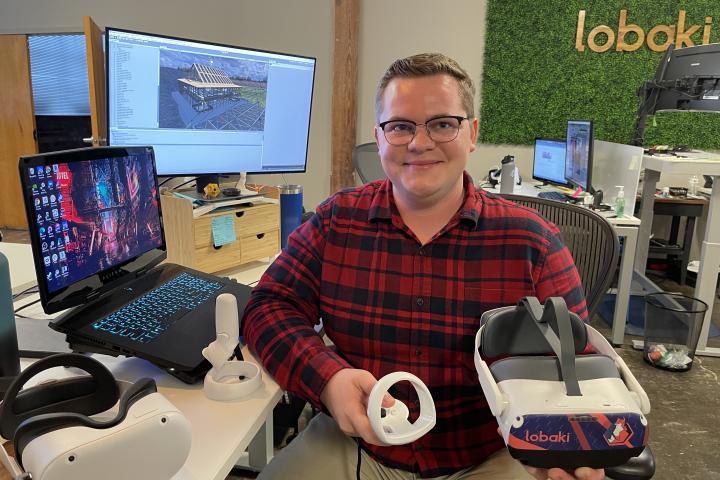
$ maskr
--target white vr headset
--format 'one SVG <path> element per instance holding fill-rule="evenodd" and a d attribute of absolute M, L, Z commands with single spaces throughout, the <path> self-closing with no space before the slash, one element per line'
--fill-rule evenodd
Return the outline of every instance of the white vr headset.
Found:
<path fill-rule="evenodd" d="M 176 407 L 157 391 L 154 380 L 145 378 L 133 383 L 116 381 L 108 369 L 95 359 L 78 354 L 57 354 L 38 361 L 22 372 L 10 386 L 0 406 L 0 436 L 14 442 L 15 458 L 10 457 L 0 446 L 0 458 L 14 479 L 55 480 L 122 480 L 130 478 L 147 480 L 168 479 L 177 473 L 186 461 L 191 445 L 191 428 L 189 422 Z M 60 366 L 80 368 L 90 374 L 40 384 L 26 389 L 21 389 L 28 380 L 44 370 Z"/>
<path fill-rule="evenodd" d="M 599 468 L 618 466 L 641 454 L 648 442 L 648 424 L 645 416 L 650 410 L 649 399 L 627 366 L 601 334 L 568 311 L 564 299 L 557 297 L 549 298 L 543 307 L 535 297 L 525 297 L 514 307 L 504 307 L 485 312 L 481 319 L 481 327 L 476 334 L 474 358 L 479 380 L 492 413 L 497 419 L 504 440 L 512 456 L 525 464 L 541 468 L 558 467 L 569 469 L 584 466 Z M 589 342 L 597 354 L 580 355 Z M 492 358 L 500 359 L 488 365 Z"/>

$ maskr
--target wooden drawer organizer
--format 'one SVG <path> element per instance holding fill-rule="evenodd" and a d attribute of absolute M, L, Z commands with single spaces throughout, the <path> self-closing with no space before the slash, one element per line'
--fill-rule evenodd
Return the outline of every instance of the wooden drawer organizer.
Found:
<path fill-rule="evenodd" d="M 230 209 L 224 208 L 218 212 L 213 211 L 194 219 L 190 200 L 178 198 L 170 195 L 161 195 L 162 210 L 167 249 L 167 261 L 210 273 L 228 269 L 256 260 L 265 259 L 278 253 L 280 249 L 280 204 L 258 202 L 234 206 Z M 228 215 L 232 215 L 237 241 L 215 248 L 212 237 L 212 218 Z M 267 198 L 279 198 L 279 191 L 273 187 L 265 187 L 262 191 Z"/>

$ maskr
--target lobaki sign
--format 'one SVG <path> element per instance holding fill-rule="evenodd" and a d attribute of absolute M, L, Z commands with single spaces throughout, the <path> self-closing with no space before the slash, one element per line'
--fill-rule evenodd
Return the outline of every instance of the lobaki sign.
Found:
<path fill-rule="evenodd" d="M 674 43 L 676 48 L 695 46 L 695 40 L 691 37 L 697 34 L 701 26 L 695 25 L 685 26 L 686 18 L 686 10 L 679 10 L 677 23 L 673 25 L 660 24 L 653 27 L 646 33 L 644 29 L 636 24 L 627 24 L 627 9 L 621 9 L 619 15 L 617 32 L 607 25 L 600 25 L 591 29 L 585 38 L 585 21 L 586 11 L 581 9 L 578 13 L 578 19 L 576 32 L 575 47 L 577 51 L 581 52 L 585 51 L 585 40 L 590 50 L 600 53 L 608 51 L 615 45 L 615 51 L 626 52 L 638 50 L 646 42 L 649 48 L 656 52 L 661 52 L 667 49 L 670 44 Z M 702 32 L 702 44 L 709 44 L 713 18 L 707 15 Z M 597 37 L 602 34 L 606 35 L 606 41 L 601 44 L 596 43 Z M 634 42 L 627 43 L 626 38 L 629 33 L 635 33 Z M 665 39 L 659 43 L 657 38 L 661 33 Z"/>

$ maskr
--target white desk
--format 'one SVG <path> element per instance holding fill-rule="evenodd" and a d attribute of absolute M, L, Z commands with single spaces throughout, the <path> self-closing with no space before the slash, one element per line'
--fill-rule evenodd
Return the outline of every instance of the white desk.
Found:
<path fill-rule="evenodd" d="M 107 366 L 118 380 L 133 381 L 143 377 L 150 377 L 155 379 L 160 392 L 182 412 L 192 425 L 192 443 L 189 458 L 173 480 L 186 480 L 225 479 L 247 449 L 247 463 L 250 467 L 260 469 L 273 457 L 273 433 L 272 410 L 283 394 L 278 385 L 263 370 L 263 384 L 257 391 L 240 401 L 230 402 L 218 402 L 207 399 L 202 390 L 202 384 L 186 385 L 147 361 L 136 358 L 114 357 L 94 354 L 93 356 Z M 48 378 L 74 375 L 67 370 L 54 369 L 37 377 L 38 381 Z M 242 350 L 246 360 L 258 363 L 246 347 Z M 21 359 L 21 367 L 25 368 L 35 360 Z"/>
<path fill-rule="evenodd" d="M 18 293 L 37 284 L 34 262 L 30 244 L 23 244 L 0 242 L 0 250 L 8 259 L 9 264 L 12 290 L 13 295 Z"/>
<path fill-rule="evenodd" d="M 643 165 L 645 172 L 640 218 L 641 224 L 639 233 L 635 269 L 642 273 L 645 273 L 653 217 L 654 199 L 657 183 L 662 173 L 696 175 L 702 174 L 713 176 L 713 187 L 710 197 L 705 235 L 701 248 L 700 266 L 694 296 L 709 305 L 704 318 L 697 347 L 696 354 L 703 355 L 720 356 L 720 349 L 707 347 L 707 342 L 715 295 L 717 278 L 720 267 L 720 186 L 720 156 L 702 153 L 697 157 L 652 156 L 648 155 L 643 156 Z"/>
<path fill-rule="evenodd" d="M 251 395 L 237 402 L 218 402 L 207 399 L 202 390 L 202 383 L 187 385 L 147 361 L 137 358 L 114 357 L 96 354 L 92 356 L 105 364 L 118 379 L 132 381 L 142 377 L 155 378 L 159 390 L 187 417 L 192 426 L 192 445 L 188 459 L 174 480 L 224 480 L 235 465 L 259 470 L 269 462 L 273 454 L 273 409 L 282 396 L 282 391 L 275 381 L 263 370 L 263 386 Z M 253 262 L 243 268 L 223 273 L 245 283 L 256 281 L 270 263 Z M 36 304 L 22 312 L 34 318 L 50 318 L 43 313 L 40 305 Z M 246 360 L 258 363 L 246 346 L 242 351 Z M 34 360 L 22 358 L 21 365 L 24 369 Z M 23 304 L 38 296 L 35 294 L 17 302 Z M 47 374 L 57 377 L 59 369 Z M 3 473 L 0 465 L 0 478 Z M 61 371 L 60 375 L 69 375 Z"/>
<path fill-rule="evenodd" d="M 616 346 L 622 345 L 624 338 L 624 331 L 628 313 L 633 272 L 633 265 L 638 237 L 638 229 L 640 225 L 640 219 L 626 215 L 621 218 L 613 217 L 614 212 L 608 211 L 606 212 L 598 212 L 606 218 L 613 228 L 617 236 L 625 239 L 623 245 L 623 251 L 621 259 L 616 300 L 613 314 L 611 343 Z M 543 190 L 539 189 L 532 183 L 524 182 L 520 185 L 515 185 L 513 194 L 535 197 Z M 498 189 L 483 188 L 494 193 L 499 193 Z"/>

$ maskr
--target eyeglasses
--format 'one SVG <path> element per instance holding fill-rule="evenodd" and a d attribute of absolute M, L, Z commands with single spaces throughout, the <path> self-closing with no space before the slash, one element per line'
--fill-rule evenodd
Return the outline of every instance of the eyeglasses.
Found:
<path fill-rule="evenodd" d="M 452 141 L 457 138 L 460 127 L 463 120 L 469 120 L 469 117 L 455 116 L 443 116 L 430 119 L 424 123 L 419 124 L 408 120 L 392 120 L 379 123 L 378 125 L 383 131 L 385 138 L 391 145 L 400 146 L 409 144 L 413 139 L 417 132 L 417 127 L 424 126 L 428 136 L 434 143 L 444 143 Z"/>

